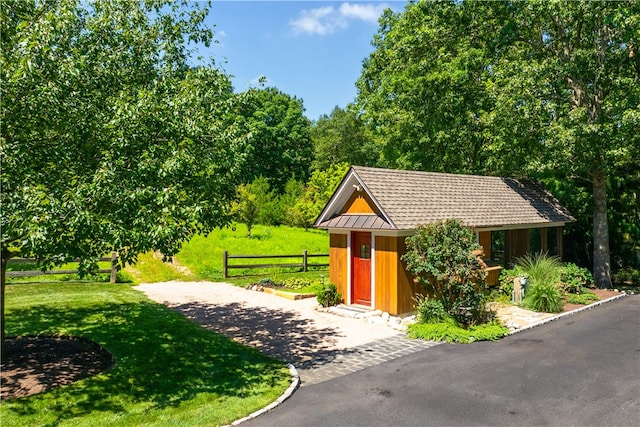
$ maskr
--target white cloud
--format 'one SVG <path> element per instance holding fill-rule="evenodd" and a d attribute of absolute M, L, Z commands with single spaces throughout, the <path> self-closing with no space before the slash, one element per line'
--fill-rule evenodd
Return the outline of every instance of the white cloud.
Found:
<path fill-rule="evenodd" d="M 338 30 L 347 28 L 350 21 L 355 20 L 376 23 L 383 10 L 389 6 L 385 3 L 371 4 L 352 4 L 345 2 L 340 5 L 337 9 L 332 6 L 328 6 L 307 10 L 301 10 L 298 18 L 289 22 L 290 26 L 296 34 L 302 33 L 324 35 L 333 33 Z"/>
<path fill-rule="evenodd" d="M 370 22 L 375 24 L 382 13 L 388 6 L 386 3 L 376 4 L 356 4 L 344 3 L 340 6 L 339 10 L 342 16 L 349 18 L 358 19 L 365 21 Z"/>

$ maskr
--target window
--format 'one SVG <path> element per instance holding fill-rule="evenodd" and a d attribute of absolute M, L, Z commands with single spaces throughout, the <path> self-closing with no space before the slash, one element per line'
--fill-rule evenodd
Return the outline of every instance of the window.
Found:
<path fill-rule="evenodd" d="M 360 256 L 358 256 L 362 259 L 370 259 L 371 257 L 371 250 L 370 245 L 369 245 L 364 244 L 360 246 Z"/>
<path fill-rule="evenodd" d="M 505 259 L 505 231 L 491 231 L 491 260 L 496 262 L 500 264 L 500 265 L 504 265 Z"/>

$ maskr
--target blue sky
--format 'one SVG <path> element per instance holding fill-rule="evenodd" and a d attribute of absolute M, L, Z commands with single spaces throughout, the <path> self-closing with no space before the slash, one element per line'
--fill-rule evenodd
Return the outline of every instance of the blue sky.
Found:
<path fill-rule="evenodd" d="M 257 87 L 260 75 L 267 77 L 267 86 L 274 86 L 286 93 L 303 100 L 307 117 L 315 121 L 321 114 L 329 114 L 336 105 L 344 107 L 356 97 L 355 81 L 360 77 L 362 61 L 372 50 L 371 42 L 378 29 L 377 19 L 384 8 L 389 7 L 396 11 L 403 11 L 406 1 L 223 1 L 214 0 L 207 20 L 210 25 L 214 25 L 215 38 L 218 42 L 208 49 L 200 49 L 200 55 L 214 58 L 217 65 L 233 76 L 233 82 L 236 92 L 241 92 L 252 86 Z"/>

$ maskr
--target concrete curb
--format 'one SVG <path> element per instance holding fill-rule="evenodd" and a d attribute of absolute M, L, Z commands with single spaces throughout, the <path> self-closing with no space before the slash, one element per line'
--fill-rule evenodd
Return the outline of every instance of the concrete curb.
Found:
<path fill-rule="evenodd" d="M 263 408 L 243 418 L 239 419 L 224 427 L 235 426 L 240 424 L 244 422 L 255 418 L 271 410 L 280 405 L 290 397 L 300 385 L 300 380 L 298 372 L 294 365 L 288 363 L 288 367 L 290 371 L 292 378 L 291 384 L 280 397 L 270 404 Z"/>
<path fill-rule="evenodd" d="M 589 310 L 600 305 L 611 302 L 618 299 L 625 297 L 629 295 L 625 292 L 621 293 L 621 294 L 604 300 L 598 301 L 580 308 L 545 319 L 538 322 L 516 330 L 510 332 L 507 336 L 517 334 L 537 327 L 560 319 L 571 316 L 584 311 Z"/>

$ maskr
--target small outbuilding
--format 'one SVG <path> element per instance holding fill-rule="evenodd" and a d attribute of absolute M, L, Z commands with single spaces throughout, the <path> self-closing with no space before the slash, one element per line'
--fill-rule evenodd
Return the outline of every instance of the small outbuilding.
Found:
<path fill-rule="evenodd" d="M 457 219 L 473 229 L 484 252 L 483 257 L 487 266 L 489 284 L 497 284 L 500 269 L 511 266 L 516 258 L 531 253 L 542 251 L 562 257 L 562 231 L 565 224 L 576 220 L 539 182 L 496 177 L 395 170 L 353 166 L 347 173 L 316 221 L 315 227 L 328 229 L 330 237 L 330 281 L 336 285 L 346 304 L 359 305 L 396 315 L 412 311 L 417 287 L 401 259 L 406 250 L 405 238 L 413 234 L 418 225 L 449 219 Z"/>

